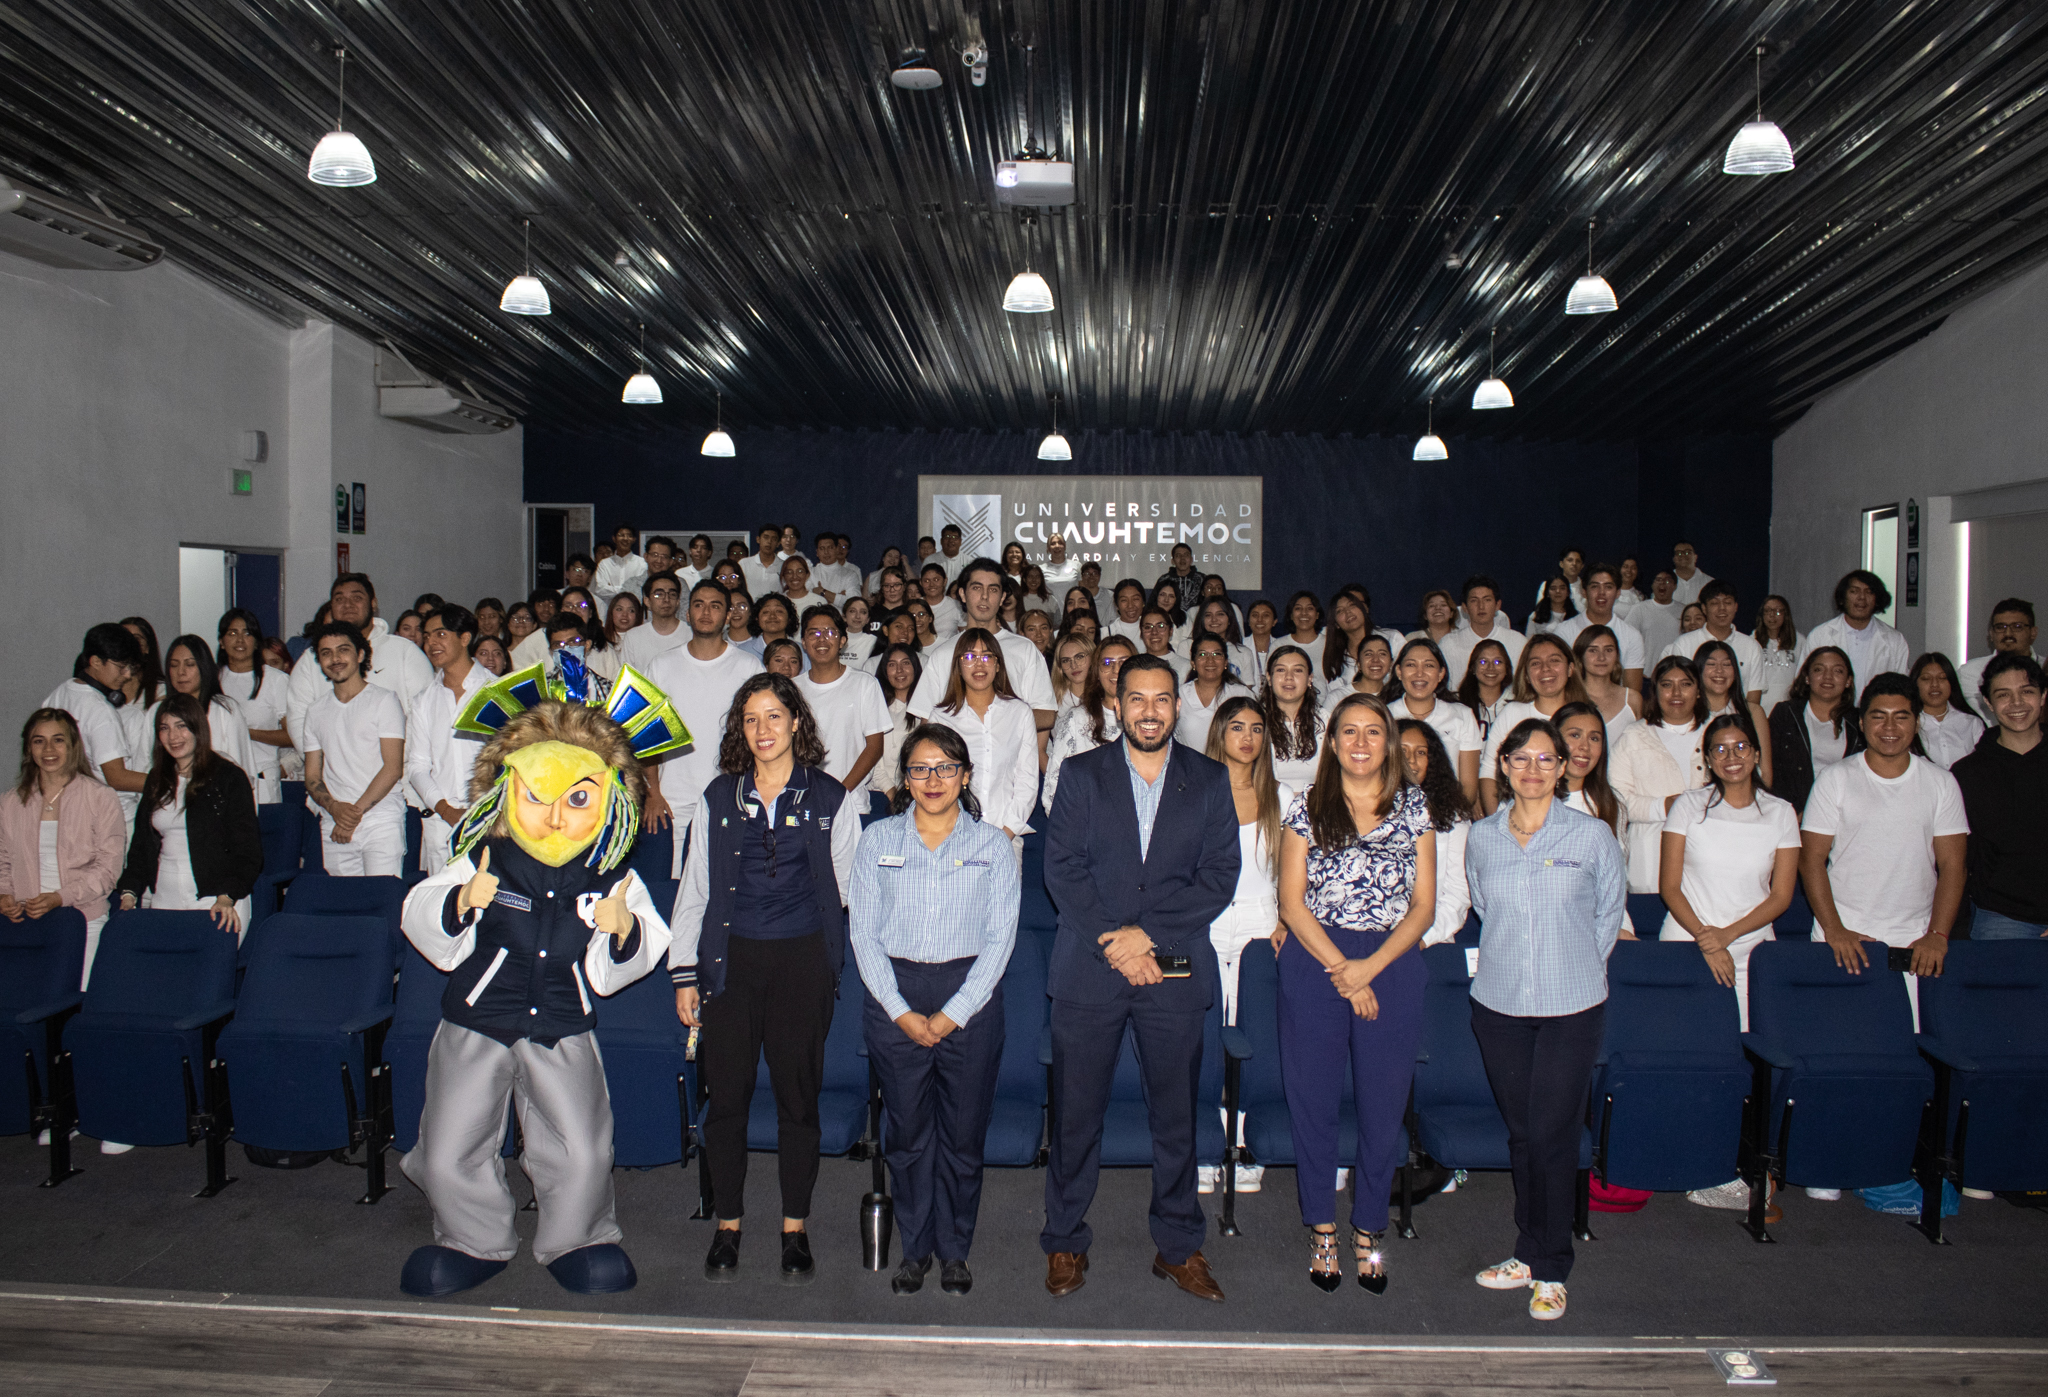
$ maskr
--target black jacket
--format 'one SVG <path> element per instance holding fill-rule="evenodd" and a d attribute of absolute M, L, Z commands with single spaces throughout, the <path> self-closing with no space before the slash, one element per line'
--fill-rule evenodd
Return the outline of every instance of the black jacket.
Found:
<path fill-rule="evenodd" d="M 1989 729 L 1976 749 L 1957 761 L 1951 771 L 1961 789 L 1970 825 L 1967 848 L 1968 894 L 1975 905 L 2025 923 L 2048 923 L 2048 743 L 2040 743 L 2023 755 L 2000 745 L 1998 728 Z"/>
<path fill-rule="evenodd" d="M 185 820 L 188 851 L 198 892 L 205 897 L 225 896 L 237 901 L 250 896 L 264 859 L 253 791 L 247 776 L 233 763 L 217 756 L 205 781 L 187 787 Z M 155 887 L 162 843 L 152 819 L 153 811 L 138 808 L 126 866 L 115 893 L 139 896 Z"/>
<path fill-rule="evenodd" d="M 1805 719 L 1806 701 L 1787 698 L 1774 707 L 1768 719 L 1772 757 L 1771 792 L 1790 803 L 1802 815 L 1815 780 L 1815 772 L 1810 735 Z M 1863 751 L 1866 744 L 1854 711 L 1850 710 L 1844 718 L 1845 758 Z"/>

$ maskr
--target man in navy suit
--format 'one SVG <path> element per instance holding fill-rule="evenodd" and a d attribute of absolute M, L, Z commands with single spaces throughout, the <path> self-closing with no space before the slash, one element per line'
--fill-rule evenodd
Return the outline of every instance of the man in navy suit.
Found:
<path fill-rule="evenodd" d="M 1151 1231 L 1158 1249 L 1152 1271 L 1202 1299 L 1224 1299 L 1201 1253 L 1207 1222 L 1196 1193 L 1196 1113 L 1218 1107 L 1198 1100 L 1205 1013 L 1218 993 L 1219 974 L 1208 927 L 1231 901 L 1241 865 L 1237 819 L 1226 768 L 1172 739 L 1178 716 L 1177 676 L 1164 659 L 1143 654 L 1124 663 L 1117 682 L 1122 739 L 1066 761 L 1046 833 L 1045 882 L 1060 916 L 1049 972 L 1055 1113 L 1052 1131 L 1042 1246 L 1048 1257 L 1047 1288 L 1055 1296 L 1070 1294 L 1084 1283 L 1091 1232 L 1084 1218 L 1097 1186 L 1105 1111 L 1126 1024 L 1135 1030 L 1154 1149 Z"/>

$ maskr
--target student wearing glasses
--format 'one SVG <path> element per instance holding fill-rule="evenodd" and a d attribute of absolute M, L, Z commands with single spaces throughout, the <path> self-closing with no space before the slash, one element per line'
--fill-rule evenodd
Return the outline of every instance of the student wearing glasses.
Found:
<path fill-rule="evenodd" d="M 1475 824 L 1467 841 L 1467 867 L 1474 907 L 1483 924 L 1478 971 L 1471 985 L 1471 1019 L 1495 1099 L 1508 1126 L 1518 1236 L 1513 1256 L 1477 1273 L 1477 1284 L 1492 1289 L 1532 1288 L 1530 1317 L 1546 1321 L 1563 1317 L 1573 1256 L 1572 1224 L 1579 1148 L 1589 1075 L 1603 1040 L 1607 958 L 1621 930 L 1628 885 L 1626 862 L 1610 828 L 1558 799 L 1565 758 L 1563 743 L 1551 722 L 1539 717 L 1522 720 L 1502 738 L 1494 778 L 1503 796 L 1499 810 Z"/>
<path fill-rule="evenodd" d="M 976 625 L 960 633 L 942 698 L 927 720 L 958 732 L 972 755 L 974 792 L 988 824 L 1010 838 L 1021 865 L 1023 834 L 1030 831 L 1029 819 L 1038 789 L 1036 722 L 1032 707 L 1012 689 L 1004 653 L 994 633 Z"/>
<path fill-rule="evenodd" d="M 806 1229 L 819 1163 L 819 1105 L 824 1051 L 846 947 L 844 897 L 862 828 L 844 787 L 824 769 L 826 754 L 814 720 L 794 680 L 756 672 L 738 686 L 724 722 L 716 775 L 691 816 L 687 857 L 671 923 L 670 971 L 682 1023 L 703 1029 L 697 1058 L 708 1093 L 704 1139 L 717 1225 L 705 1265 L 707 1280 L 736 1280 L 747 1168 L 749 1112 L 759 1064 L 765 1056 L 777 1113 L 782 1280 L 801 1285 L 815 1275 Z"/>
<path fill-rule="evenodd" d="M 897 1295 L 917 1292 L 936 1259 L 944 1292 L 965 1295 L 973 1283 L 968 1265 L 982 1185 L 982 1155 L 1005 1038 L 1004 1007 L 998 989 L 1014 946 L 1020 899 L 1019 870 L 1000 831 L 982 820 L 972 791 L 973 759 L 959 733 L 927 722 L 906 738 L 892 815 L 871 825 L 859 839 L 849 887 L 850 941 L 863 979 L 863 1035 L 889 1121 L 887 1149 L 904 1258 L 890 1286 Z"/>

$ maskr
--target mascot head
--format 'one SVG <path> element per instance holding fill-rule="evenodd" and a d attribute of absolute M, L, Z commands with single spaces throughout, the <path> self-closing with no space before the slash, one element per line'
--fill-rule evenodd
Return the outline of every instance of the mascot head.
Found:
<path fill-rule="evenodd" d="M 471 805 L 453 839 L 455 853 L 465 854 L 485 837 L 509 837 L 541 863 L 559 868 L 587 851 L 586 864 L 606 873 L 621 863 L 632 845 L 645 792 L 645 776 L 624 728 L 601 710 L 577 704 L 546 700 L 506 721 L 483 747 L 472 770 Z"/>

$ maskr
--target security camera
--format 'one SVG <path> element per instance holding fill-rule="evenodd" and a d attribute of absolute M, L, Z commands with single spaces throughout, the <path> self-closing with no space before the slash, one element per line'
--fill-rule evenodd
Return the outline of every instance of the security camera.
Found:
<path fill-rule="evenodd" d="M 977 44 L 964 49 L 961 54 L 963 65 L 970 69 L 971 82 L 974 87 L 984 86 L 987 78 L 987 51 L 984 45 Z"/>

